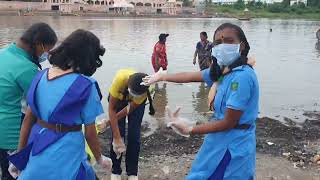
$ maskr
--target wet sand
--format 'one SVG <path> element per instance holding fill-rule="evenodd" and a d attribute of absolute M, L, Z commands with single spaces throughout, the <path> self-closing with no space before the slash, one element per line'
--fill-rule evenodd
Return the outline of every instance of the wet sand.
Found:
<path fill-rule="evenodd" d="M 307 120 L 302 124 L 297 124 L 288 118 L 285 125 L 276 120 L 268 118 L 260 118 L 257 122 L 257 168 L 256 179 L 267 179 L 280 180 L 284 179 L 299 180 L 320 180 L 320 166 L 311 161 L 315 155 L 320 153 L 320 112 L 306 112 L 305 115 L 315 120 Z M 194 136 L 187 139 L 176 134 L 169 128 L 161 127 L 148 137 L 142 137 L 142 144 L 140 157 L 139 172 L 140 179 L 178 180 L 183 179 L 189 170 L 192 162 L 197 151 L 201 145 L 203 140 L 203 136 Z M 103 153 L 108 155 L 110 130 L 100 136 L 104 151 Z M 148 131 L 148 126 L 143 126 L 143 133 Z M 108 179 L 108 176 L 100 175 L 101 179 Z"/>

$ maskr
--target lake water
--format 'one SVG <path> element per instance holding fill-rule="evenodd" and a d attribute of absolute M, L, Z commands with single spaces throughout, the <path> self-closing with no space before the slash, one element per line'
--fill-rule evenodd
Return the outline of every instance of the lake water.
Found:
<path fill-rule="evenodd" d="M 170 35 L 167 40 L 167 50 L 169 65 L 169 73 L 198 70 L 197 66 L 193 66 L 192 61 L 196 44 L 199 40 L 199 33 L 206 30 L 211 41 L 215 29 L 224 22 L 230 22 L 240 25 L 246 34 L 251 47 L 250 56 L 256 57 L 257 61 L 256 70 L 260 84 L 260 116 L 272 117 L 283 121 L 283 117 L 287 117 L 301 123 L 307 118 L 302 115 L 304 111 L 320 110 L 320 46 L 316 38 L 316 32 L 320 27 L 320 21 L 294 20 L 279 20 L 257 19 L 246 22 L 242 22 L 235 19 L 122 19 L 118 18 L 110 19 L 74 17 L 10 17 L 0 16 L 0 45 L 6 44 L 17 39 L 24 29 L 33 23 L 41 21 L 49 23 L 56 31 L 61 41 L 74 30 L 80 28 L 90 30 L 98 36 L 107 50 L 103 58 L 103 65 L 94 76 L 98 81 L 105 96 L 106 97 L 114 75 L 118 69 L 130 67 L 142 72 L 152 73 L 151 56 L 154 44 L 157 40 L 159 33 L 169 33 Z M 161 83 L 156 87 L 158 92 L 155 98 L 157 113 L 155 117 L 146 116 L 145 121 L 156 126 L 164 124 L 165 110 L 166 105 L 173 107 L 177 105 L 183 105 L 182 116 L 200 120 L 205 115 L 209 115 L 206 96 L 208 91 L 204 84 L 198 83 L 185 84 Z M 107 109 L 106 98 L 103 99 L 104 105 Z M 272 28 L 272 33 L 268 30 Z"/>

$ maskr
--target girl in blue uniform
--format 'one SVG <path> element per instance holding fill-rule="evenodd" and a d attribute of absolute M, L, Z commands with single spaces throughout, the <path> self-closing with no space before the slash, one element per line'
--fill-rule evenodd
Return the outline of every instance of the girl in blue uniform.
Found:
<path fill-rule="evenodd" d="M 240 27 L 226 22 L 216 29 L 214 36 L 214 46 L 212 54 L 216 62 L 208 69 L 198 72 L 193 72 L 173 74 L 164 74 L 158 73 L 145 79 L 146 84 L 149 84 L 160 81 L 165 81 L 182 83 L 193 82 L 206 82 L 210 87 L 215 81 L 219 81 L 215 98 L 213 104 L 215 112 L 212 120 L 208 123 L 191 127 L 184 121 L 180 119 L 177 112 L 170 114 L 170 126 L 174 127 L 182 135 L 206 134 L 203 144 L 197 154 L 186 180 L 250 180 L 254 178 L 255 174 L 255 158 L 256 152 L 255 123 L 258 113 L 259 89 L 257 78 L 255 73 L 251 66 L 246 64 L 248 55 L 250 48 L 244 33 Z M 222 75 L 223 69 L 227 66 L 233 66 L 231 73 Z"/>
<path fill-rule="evenodd" d="M 29 106 L 24 120 L 22 126 L 20 140 L 17 154 L 12 155 L 9 159 L 15 166 L 10 167 L 11 172 L 22 171 L 18 179 L 25 180 L 35 180 L 39 179 L 54 180 L 62 179 L 65 180 L 94 180 L 96 175 L 87 160 L 87 155 L 85 151 L 85 138 L 93 153 L 98 165 L 106 171 L 111 169 L 112 163 L 110 159 L 102 155 L 100 146 L 96 135 L 95 122 L 96 117 L 103 112 L 102 106 L 100 102 L 99 89 L 95 80 L 89 77 L 103 64 L 99 57 L 103 55 L 105 50 L 100 44 L 99 40 L 95 35 L 88 31 L 82 30 L 77 30 L 64 40 L 62 44 L 51 52 L 49 61 L 53 67 L 39 72 L 34 79 L 28 93 L 27 100 Z M 85 134 L 82 133 L 82 123 L 85 127 Z"/>

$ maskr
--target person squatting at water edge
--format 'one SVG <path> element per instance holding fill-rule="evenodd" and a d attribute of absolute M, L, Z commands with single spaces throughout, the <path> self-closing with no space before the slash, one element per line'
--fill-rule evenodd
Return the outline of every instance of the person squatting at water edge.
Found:
<path fill-rule="evenodd" d="M 215 47 L 212 49 L 213 61 L 211 67 L 200 72 L 188 72 L 173 74 L 166 74 L 159 72 L 144 79 L 145 84 L 149 85 L 160 81 L 164 81 L 180 83 L 197 82 L 205 82 L 210 86 L 216 82 L 217 90 L 216 95 L 213 96 L 213 107 L 215 112 L 213 118 L 207 123 L 200 125 L 190 126 L 184 118 L 179 117 L 179 109 L 173 113 L 169 112 L 169 116 L 170 122 L 167 124 L 182 135 L 187 136 L 198 134 L 206 134 L 204 141 L 196 156 L 189 173 L 186 177 L 187 180 L 253 180 L 255 175 L 256 140 L 255 133 L 256 128 L 255 123 L 258 113 L 259 91 L 259 86 L 255 72 L 251 65 L 249 65 L 247 56 L 249 52 L 250 48 L 249 44 L 243 31 L 239 26 L 228 23 L 224 23 L 215 30 L 213 42 Z M 222 73 L 227 65 L 230 71 L 225 74 Z"/>
<path fill-rule="evenodd" d="M 102 169 L 106 172 L 111 170 L 112 164 L 111 159 L 102 155 L 96 132 L 95 121 L 96 117 L 104 112 L 100 101 L 99 92 L 96 81 L 91 77 L 95 72 L 97 68 L 101 67 L 102 63 L 99 57 L 104 55 L 105 49 L 100 45 L 100 41 L 93 33 L 83 30 L 76 30 L 63 41 L 58 47 L 51 51 L 49 61 L 52 67 L 41 71 L 34 78 L 27 95 L 28 108 L 21 128 L 18 152 L 9 157 L 10 163 L 9 171 L 12 175 L 19 176 L 18 180 L 36 180 L 40 179 L 53 180 L 64 179 L 69 180 L 73 179 L 80 180 L 96 180 L 95 172 L 87 160 L 87 155 L 85 151 L 85 138 L 97 162 L 97 169 Z M 85 127 L 85 134 L 82 133 L 82 123 Z"/>
<path fill-rule="evenodd" d="M 41 67 L 40 63 L 46 61 L 48 56 L 48 51 L 53 48 L 57 41 L 57 36 L 53 29 L 47 23 L 37 23 L 30 26 L 17 41 L 10 44 L 0 50 L 0 127 L 0 154 L 1 176 L 1 180 L 13 180 L 13 178 L 8 171 L 9 162 L 6 156 L 17 149 L 21 124 L 24 117 L 26 107 L 22 106 L 22 102 L 25 102 L 25 98 L 33 78 Z"/>
<path fill-rule="evenodd" d="M 112 136 L 110 148 L 110 156 L 113 162 L 111 180 L 121 180 L 121 176 L 122 172 L 121 165 L 122 154 L 126 151 L 125 155 L 126 169 L 129 180 L 138 180 L 138 164 L 141 140 L 140 141 L 141 133 L 141 125 L 144 114 L 146 101 L 148 98 L 149 104 L 149 114 L 154 116 L 155 112 L 152 103 L 152 99 L 149 90 L 149 86 L 141 85 L 143 78 L 147 76 L 147 74 L 137 72 L 131 69 L 122 69 L 117 72 L 115 76 L 109 92 L 109 116 L 110 120 L 101 122 L 98 128 L 102 133 L 107 126 L 111 125 L 112 132 Z M 126 122 L 125 120 L 128 116 L 128 124 L 127 149 L 125 146 Z"/>

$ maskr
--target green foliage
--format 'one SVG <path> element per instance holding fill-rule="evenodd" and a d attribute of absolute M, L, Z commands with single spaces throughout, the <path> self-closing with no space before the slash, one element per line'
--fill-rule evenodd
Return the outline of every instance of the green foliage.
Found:
<path fill-rule="evenodd" d="M 235 9 L 242 10 L 246 7 L 245 6 L 244 0 L 239 0 L 235 3 L 234 4 L 233 6 Z"/>
<path fill-rule="evenodd" d="M 183 5 L 184 7 L 188 7 L 192 6 L 192 2 L 189 0 L 183 0 Z"/>
<path fill-rule="evenodd" d="M 290 6 L 290 1 L 286 0 L 280 3 L 276 3 L 270 4 L 263 3 L 259 0 L 252 1 L 247 4 L 244 3 L 244 0 L 238 0 L 235 4 L 231 5 L 220 5 L 208 4 L 206 8 L 208 14 L 212 14 L 221 13 L 228 17 L 238 17 L 242 15 L 245 8 L 249 8 L 249 15 L 252 17 L 257 17 L 278 18 L 280 17 L 285 18 L 301 18 L 316 19 L 320 19 L 320 0 L 308 0 L 308 4 L 301 3 Z"/>
<path fill-rule="evenodd" d="M 307 5 L 312 7 L 316 7 L 320 8 L 320 1 L 318 0 L 308 0 L 307 3 Z"/>

